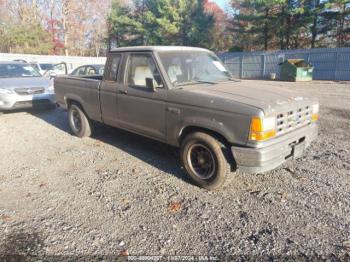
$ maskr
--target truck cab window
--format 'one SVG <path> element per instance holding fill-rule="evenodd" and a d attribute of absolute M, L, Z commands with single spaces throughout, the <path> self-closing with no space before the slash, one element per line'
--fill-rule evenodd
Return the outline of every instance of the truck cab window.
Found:
<path fill-rule="evenodd" d="M 76 71 L 75 75 L 85 75 L 85 73 L 86 67 L 82 67 Z"/>
<path fill-rule="evenodd" d="M 154 87 L 158 88 L 162 88 L 163 84 L 159 72 L 153 59 L 150 55 L 130 55 L 130 59 L 127 82 L 129 86 L 135 86 L 140 87 L 147 88 L 146 83 L 146 79 L 149 78 L 153 79 L 153 83 Z"/>
<path fill-rule="evenodd" d="M 121 56 L 119 55 L 115 55 L 117 56 L 112 56 L 110 64 L 109 71 L 106 76 L 106 80 L 112 81 L 116 81 L 117 79 L 118 70 Z"/>
<path fill-rule="evenodd" d="M 87 75 L 96 75 L 97 74 L 95 69 L 92 67 L 88 67 L 87 70 Z"/>

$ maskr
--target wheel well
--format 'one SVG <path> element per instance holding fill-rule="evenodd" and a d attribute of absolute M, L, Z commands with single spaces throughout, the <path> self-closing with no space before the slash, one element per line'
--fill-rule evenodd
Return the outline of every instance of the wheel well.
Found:
<path fill-rule="evenodd" d="M 181 144 L 182 140 L 189 134 L 195 132 L 202 132 L 212 136 L 215 138 L 222 144 L 224 153 L 227 160 L 231 167 L 231 171 L 235 171 L 237 169 L 237 165 L 232 153 L 231 152 L 231 146 L 227 139 L 222 135 L 219 133 L 209 129 L 200 127 L 193 126 L 189 126 L 185 128 L 184 128 L 181 133 L 179 139 L 179 144 Z"/>
<path fill-rule="evenodd" d="M 73 99 L 66 99 L 66 101 L 67 107 L 72 106 L 70 105 L 75 104 L 81 107 L 82 109 L 82 105 L 77 101 Z"/>
<path fill-rule="evenodd" d="M 217 139 L 220 142 L 225 146 L 229 146 L 230 143 L 227 140 L 224 136 L 219 133 L 209 129 L 195 126 L 187 126 L 189 127 L 185 127 L 182 131 L 179 138 L 179 144 L 181 144 L 182 140 L 189 134 L 195 132 L 202 132 L 210 135 Z"/>
<path fill-rule="evenodd" d="M 77 105 L 79 108 L 80 106 L 80 108 L 89 119 L 89 117 L 87 113 L 81 103 L 73 99 L 66 99 L 67 108 L 73 104 Z"/>

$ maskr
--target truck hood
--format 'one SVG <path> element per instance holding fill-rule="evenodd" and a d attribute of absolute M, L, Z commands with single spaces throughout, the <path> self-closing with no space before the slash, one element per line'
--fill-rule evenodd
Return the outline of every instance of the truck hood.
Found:
<path fill-rule="evenodd" d="M 253 81 L 243 81 L 237 82 L 233 81 L 215 84 L 201 84 L 189 86 L 184 86 L 183 89 L 188 92 L 211 97 L 210 104 L 212 104 L 214 108 L 221 109 L 227 111 L 227 104 L 234 102 L 243 104 L 258 108 L 262 110 L 267 114 L 277 111 L 281 111 L 300 106 L 309 105 L 316 101 L 304 95 L 299 92 L 297 93 L 284 87 L 279 87 L 267 82 L 265 83 L 261 81 L 257 82 Z M 221 107 L 225 106 L 225 108 Z"/>
<path fill-rule="evenodd" d="M 0 78 L 0 88 L 5 89 L 13 90 L 16 88 L 31 88 L 38 87 L 47 88 L 51 86 L 52 84 L 52 80 L 42 77 L 22 77 L 20 78 Z"/>

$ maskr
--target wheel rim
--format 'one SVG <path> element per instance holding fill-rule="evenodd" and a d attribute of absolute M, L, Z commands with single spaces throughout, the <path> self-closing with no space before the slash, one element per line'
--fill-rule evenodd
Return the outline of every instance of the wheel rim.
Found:
<path fill-rule="evenodd" d="M 80 114 L 77 109 L 73 108 L 72 110 L 71 108 L 71 124 L 74 132 L 79 133 L 81 130 L 82 126 L 82 122 Z"/>
<path fill-rule="evenodd" d="M 216 168 L 215 160 L 212 152 L 205 146 L 201 144 L 194 144 L 189 148 L 187 156 L 187 159 L 191 170 L 195 175 L 201 179 L 208 179 L 213 176 Z"/>

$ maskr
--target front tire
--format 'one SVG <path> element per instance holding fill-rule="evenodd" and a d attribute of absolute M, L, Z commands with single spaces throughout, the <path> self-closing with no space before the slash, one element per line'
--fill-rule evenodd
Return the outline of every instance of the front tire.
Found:
<path fill-rule="evenodd" d="M 182 141 L 180 149 L 180 154 L 183 166 L 196 185 L 209 190 L 214 190 L 220 187 L 224 182 L 226 178 L 226 174 L 229 169 L 229 165 L 226 159 L 221 143 L 213 137 L 205 133 L 200 132 L 196 132 L 186 136 L 184 140 Z"/>
<path fill-rule="evenodd" d="M 81 108 L 81 107 L 76 104 L 73 104 L 69 106 L 68 113 L 68 118 L 70 127 L 73 133 L 77 136 L 81 138 L 86 137 L 90 137 L 92 134 L 92 127 L 91 123 L 89 119 L 85 113 Z"/>

